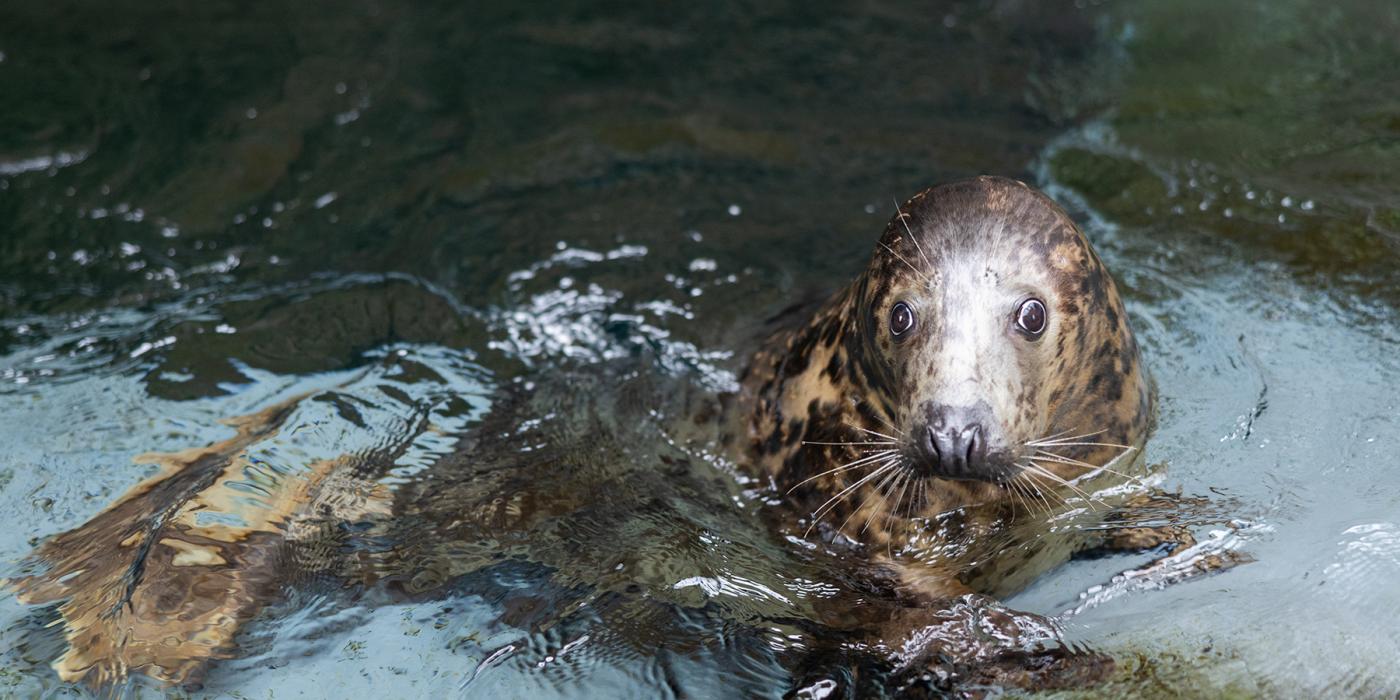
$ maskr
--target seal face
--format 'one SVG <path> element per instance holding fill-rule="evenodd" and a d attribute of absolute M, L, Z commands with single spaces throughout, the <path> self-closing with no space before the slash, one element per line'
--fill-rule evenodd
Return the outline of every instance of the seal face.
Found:
<path fill-rule="evenodd" d="M 1046 196 L 1013 179 L 982 177 L 931 188 L 909 199 L 886 227 L 863 274 L 829 300 L 805 326 L 773 336 L 745 373 L 743 395 L 751 404 L 747 429 L 749 457 L 816 520 L 867 543 L 887 541 L 909 517 L 934 515 L 970 505 L 1040 498 L 1140 445 L 1148 431 L 1153 397 L 1113 279 L 1073 221 Z"/>

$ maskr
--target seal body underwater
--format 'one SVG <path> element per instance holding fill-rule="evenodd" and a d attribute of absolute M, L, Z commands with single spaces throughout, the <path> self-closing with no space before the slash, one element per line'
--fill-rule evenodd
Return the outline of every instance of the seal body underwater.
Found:
<path fill-rule="evenodd" d="M 1074 223 L 1047 197 L 1014 180 L 985 177 L 933 187 L 904 203 L 881 237 L 864 272 L 807 316 L 786 315 L 747 363 L 736 394 L 691 400 L 684 386 L 663 392 L 692 417 L 683 422 L 727 449 L 731 460 L 773 486 L 777 529 L 842 545 L 863 571 L 892 591 L 889 605 L 829 603 L 822 618 L 857 642 L 843 647 L 883 653 L 907 670 L 955 656 L 983 668 L 966 677 L 1012 684 L 1043 683 L 1044 677 L 1022 669 L 1032 643 L 1057 642 L 1050 624 L 970 598 L 966 559 L 939 549 L 952 512 L 964 534 L 982 532 L 1038 507 L 1048 510 L 1078 492 L 1075 479 L 1094 472 L 1117 473 L 1114 465 L 1143 445 L 1152 420 L 1152 392 L 1113 280 Z M 198 515 L 231 499 L 229 485 L 248 468 L 247 445 L 283 431 L 302 396 L 235 421 L 238 436 L 209 447 L 159 459 L 165 468 L 87 523 L 40 544 L 27 571 L 7 582 L 25 603 L 58 603 L 69 649 L 54 665 L 64 679 L 109 688 L 135 672 L 172 684 L 196 681 L 209 661 L 236 655 L 238 629 L 278 597 L 291 566 L 310 559 L 318 573 L 359 586 L 391 585 L 410 596 L 431 595 L 459 577 L 521 552 L 545 559 L 566 548 L 549 539 L 570 522 L 611 529 L 588 499 L 629 497 L 646 507 L 663 507 L 656 495 L 670 489 L 710 503 L 711 530 L 737 529 L 724 487 L 680 479 L 673 458 L 655 472 L 612 481 L 590 463 L 634 458 L 635 437 L 601 438 L 600 415 L 647 401 L 625 392 L 608 408 L 585 401 L 575 408 L 514 384 L 459 449 L 424 469 L 409 486 L 389 478 L 397 448 L 317 462 L 295 478 L 271 482 L 257 513 L 240 513 L 237 526 Z M 622 567 L 642 544 L 606 537 L 589 585 L 631 590 L 612 569 L 634 576 L 646 567 Z M 1008 651 L 930 639 L 973 635 L 986 621 L 1008 628 L 1041 630 Z M 527 453 L 514 448 L 545 413 L 569 416 L 574 422 Z M 404 544 L 397 548 L 349 546 L 346 537 Z M 673 581 L 652 586 L 649 605 L 671 594 Z M 780 548 L 793 539 L 775 536 L 753 548 Z M 548 498 L 530 490 L 532 484 L 558 484 Z M 542 563 L 562 569 L 563 555 Z"/>

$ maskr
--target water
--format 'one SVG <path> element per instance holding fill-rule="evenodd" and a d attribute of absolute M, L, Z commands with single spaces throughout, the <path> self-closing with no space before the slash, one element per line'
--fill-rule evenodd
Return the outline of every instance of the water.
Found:
<path fill-rule="evenodd" d="M 937 181 L 983 172 L 1020 176 L 1047 190 L 1076 215 L 1121 283 L 1160 394 L 1158 427 L 1145 455 L 1159 487 L 1212 498 L 1228 516 L 1198 528 L 1199 539 L 1254 560 L 1220 574 L 1153 591 L 1114 576 L 1149 556 L 1073 560 L 1007 599 L 1011 607 L 1061 617 L 1068 635 L 1119 658 L 1119 675 L 1084 694 L 1389 695 L 1399 693 L 1400 515 L 1396 466 L 1400 233 L 1400 90 L 1394 78 L 1400 11 L 1386 3 L 1273 3 L 876 5 L 539 7 L 353 3 L 168 8 L 120 3 L 78 11 L 49 3 L 9 3 L 0 18 L 0 386 L 6 452 L 0 464 L 0 558 L 18 561 L 44 537 L 80 525 L 156 468 L 148 453 L 198 448 L 234 434 L 220 422 L 309 391 L 325 399 L 298 407 L 292 430 L 258 448 L 294 476 L 314 461 L 406 444 L 394 465 L 403 483 L 459 448 L 515 387 L 532 383 L 537 402 L 511 414 L 521 435 L 599 435 L 565 479 L 545 461 L 483 475 L 482 489 L 529 495 L 565 514 L 463 555 L 524 554 L 455 579 L 445 594 L 415 598 L 315 584 L 291 592 L 245 631 L 240 658 L 216 665 L 195 696 L 738 694 L 776 693 L 788 679 L 778 657 L 811 639 L 772 620 L 800 616 L 813 599 L 850 592 L 839 566 L 777 544 L 761 520 L 763 490 L 678 425 L 691 402 L 732 385 L 762 319 L 799 297 L 843 283 L 858 271 L 897 199 Z M 62 648 L 47 611 L 4 601 L 0 614 L 6 693 L 81 695 L 48 668 Z M 427 401 L 437 430 L 422 431 L 412 419 Z"/>

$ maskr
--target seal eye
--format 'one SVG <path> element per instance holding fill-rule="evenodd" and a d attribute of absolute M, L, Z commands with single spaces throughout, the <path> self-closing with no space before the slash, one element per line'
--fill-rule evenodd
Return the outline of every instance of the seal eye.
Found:
<path fill-rule="evenodd" d="M 1032 336 L 1038 336 L 1045 330 L 1047 321 L 1047 311 L 1043 303 L 1039 299 L 1031 298 L 1022 302 L 1017 313 L 1016 324 L 1023 331 Z"/>
<path fill-rule="evenodd" d="M 915 318 L 912 310 L 905 302 L 898 302 L 891 308 L 890 325 L 891 333 L 896 337 L 901 336 L 910 331 L 915 326 Z"/>

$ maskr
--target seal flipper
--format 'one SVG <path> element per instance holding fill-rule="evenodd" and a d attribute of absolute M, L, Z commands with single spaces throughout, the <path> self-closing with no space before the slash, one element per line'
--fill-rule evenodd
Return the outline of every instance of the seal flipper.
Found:
<path fill-rule="evenodd" d="M 315 535 L 332 499 L 335 519 L 388 513 L 389 495 L 381 489 L 346 489 L 344 479 L 355 478 L 356 469 L 345 470 L 347 459 L 321 460 L 291 474 L 253 461 L 248 448 L 276 437 L 304 396 L 298 396 L 254 414 L 229 421 L 238 432 L 233 438 L 203 448 L 177 453 L 137 457 L 162 464 L 162 472 L 146 480 L 79 528 L 48 538 L 26 562 L 21 574 L 4 582 L 27 604 L 59 603 L 68 649 L 53 665 L 61 679 L 103 689 L 121 684 L 134 673 L 172 684 L 197 683 L 209 661 L 232 656 L 237 630 L 276 596 L 293 561 L 291 547 Z M 365 494 L 353 503 L 344 502 L 347 491 Z"/>
<path fill-rule="evenodd" d="M 1208 525 L 1221 525 L 1234 529 L 1239 504 L 1232 498 L 1222 500 L 1188 496 L 1152 489 L 1133 498 L 1105 519 L 1103 528 L 1089 544 L 1075 553 L 1075 558 L 1093 558 L 1123 553 L 1153 552 L 1159 555 L 1148 563 L 1122 574 L 1136 576 L 1159 575 L 1174 582 L 1225 570 L 1252 560 L 1248 555 L 1234 550 L 1202 546 L 1192 529 Z"/>

